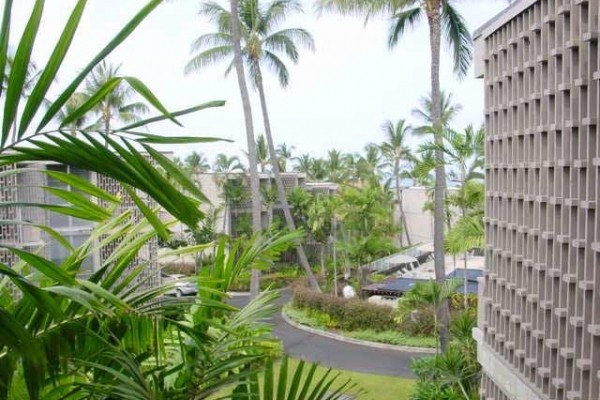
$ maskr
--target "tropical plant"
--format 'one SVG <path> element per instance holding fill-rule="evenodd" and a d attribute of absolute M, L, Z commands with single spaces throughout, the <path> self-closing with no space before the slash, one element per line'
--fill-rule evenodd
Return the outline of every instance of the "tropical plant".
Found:
<path fill-rule="evenodd" d="M 297 226 L 306 230 L 310 229 L 309 228 L 308 223 L 308 211 L 313 199 L 312 195 L 308 191 L 301 187 L 296 187 L 291 190 L 288 196 L 288 201 L 293 211 L 293 215 Z"/>
<path fill-rule="evenodd" d="M 259 135 L 256 141 L 256 154 L 257 162 L 261 172 L 266 172 L 269 164 L 269 153 L 266 141 L 264 135 Z"/>
<path fill-rule="evenodd" d="M 85 93 L 81 92 L 75 92 L 69 99 L 65 104 L 58 114 L 57 118 L 58 122 L 62 124 L 63 120 L 84 104 L 88 97 Z M 79 130 L 84 130 L 89 117 L 87 114 L 83 114 L 77 119 L 66 125 L 65 127 L 69 130 L 72 135 L 76 135 Z"/>
<path fill-rule="evenodd" d="M 270 185 L 261 186 L 261 194 L 263 202 L 267 210 L 267 223 L 269 229 L 273 223 L 274 206 L 277 202 L 278 196 L 276 188 L 269 184 Z"/>
<path fill-rule="evenodd" d="M 465 77 L 472 60 L 472 40 L 464 19 L 454 7 L 452 0 L 318 0 L 319 10 L 332 10 L 347 14 L 364 14 L 367 20 L 377 14 L 384 14 L 392 17 L 388 38 L 390 48 L 395 47 L 408 26 L 415 26 L 424 16 L 427 20 L 429 31 L 431 63 L 431 120 L 437 134 L 443 126 L 443 118 L 441 106 L 440 69 L 441 41 L 443 35 L 452 51 L 455 71 L 459 77 Z M 435 151 L 437 164 L 435 172 L 436 183 L 434 195 L 434 263 L 436 279 L 440 285 L 445 279 L 444 228 L 446 174 L 443 161 L 443 151 Z M 444 350 L 448 343 L 448 325 L 449 311 L 447 306 L 443 306 L 438 309 L 441 323 L 441 345 Z M 435 135 L 436 144 L 442 140 L 439 135 Z"/>
<path fill-rule="evenodd" d="M 350 395 L 355 396 L 362 394 L 362 390 L 358 388 L 348 380 L 344 382 L 338 383 L 340 374 L 332 375 L 332 369 L 327 370 L 319 379 L 315 375 L 317 368 L 317 364 L 307 364 L 301 360 L 294 371 L 289 369 L 287 357 L 284 357 L 278 367 L 271 361 L 267 362 L 262 378 L 262 386 L 260 382 L 261 378 L 258 374 L 251 374 L 245 382 L 236 387 L 232 395 L 232 400 L 244 400 L 250 398 L 258 398 L 266 400 L 341 400 L 346 398 Z"/>
<path fill-rule="evenodd" d="M 452 120 L 459 114 L 462 109 L 462 105 L 458 103 L 453 102 L 453 95 L 442 90 L 440 94 L 441 123 L 443 127 L 449 127 Z M 433 112 L 431 94 L 428 96 L 421 97 L 420 102 L 420 107 L 415 108 L 411 111 L 413 116 L 423 122 L 423 125 L 415 129 L 415 133 L 428 133 L 423 131 L 423 130 L 427 131 L 427 127 L 433 126 Z"/>
<path fill-rule="evenodd" d="M 315 241 L 319 243 L 320 251 L 321 274 L 326 277 L 325 258 L 325 250 L 333 232 L 333 225 L 334 213 L 333 206 L 334 204 L 332 198 L 328 196 L 318 195 L 313 198 L 312 204 L 308 207 L 308 223 L 309 231 Z"/>
<path fill-rule="evenodd" d="M 439 333 L 440 327 L 437 310 L 445 304 L 447 305 L 450 295 L 456 291 L 462 284 L 459 279 L 449 279 L 440 284 L 432 280 L 424 282 L 418 282 L 407 292 L 401 297 L 398 303 L 398 317 L 399 321 L 409 318 L 413 312 L 423 309 L 429 310 L 434 316 L 434 327 L 436 332 L 437 344 L 437 350 L 440 351 L 440 337 Z"/>
<path fill-rule="evenodd" d="M 310 179 L 314 179 L 315 178 L 311 176 L 311 165 L 313 161 L 312 155 L 308 154 L 302 154 L 301 156 L 293 158 L 296 163 L 294 167 L 294 171 L 300 172 L 306 174 Z"/>
<path fill-rule="evenodd" d="M 293 149 L 294 151 L 294 146 L 290 146 L 288 147 L 286 143 L 283 143 L 278 146 L 276 151 L 279 164 L 279 168 L 281 172 L 287 172 L 287 164 L 289 160 L 293 159 L 292 154 Z"/>
<path fill-rule="evenodd" d="M 128 102 L 136 92 L 135 87 L 130 85 L 127 81 L 120 81 L 112 87 L 110 91 L 92 108 L 92 111 L 99 116 L 99 119 L 95 122 L 93 126 L 99 129 L 104 129 L 105 134 L 110 132 L 113 122 L 132 123 L 140 120 L 143 115 L 148 113 L 149 109 L 147 105 L 141 102 Z M 121 65 L 117 66 L 110 64 L 103 60 L 92 71 L 87 77 L 85 81 L 85 96 L 90 97 L 98 93 L 115 79 L 119 76 Z M 71 97 L 72 101 L 77 101 L 77 97 Z"/>
<path fill-rule="evenodd" d="M 221 153 L 216 156 L 213 166 L 213 170 L 218 173 L 225 174 L 223 175 L 228 176 L 233 173 L 240 172 L 244 172 L 244 167 L 241 163 L 239 157 L 235 156 L 228 156 L 225 154 Z"/>
<path fill-rule="evenodd" d="M 210 165 L 205 155 L 199 152 L 193 151 L 183 160 L 183 167 L 186 172 L 192 176 L 198 173 L 205 173 L 210 169 Z"/>
<path fill-rule="evenodd" d="M 263 82 L 262 67 L 266 65 L 277 74 L 281 86 L 286 87 L 289 81 L 289 73 L 278 53 L 282 53 L 294 63 L 298 63 L 298 47 L 303 46 L 314 50 L 314 43 L 311 35 L 302 28 L 289 28 L 278 30 L 279 24 L 290 14 L 302 11 L 301 5 L 295 0 L 276 0 L 263 5 L 257 0 L 241 0 L 237 9 L 226 10 L 215 2 L 205 2 L 200 13 L 207 15 L 217 25 L 217 32 L 200 36 L 193 45 L 193 49 L 200 52 L 192 58 L 186 67 L 187 72 L 197 71 L 208 65 L 231 57 L 234 49 L 234 61 L 242 63 L 242 59 L 246 61 L 249 73 L 259 95 L 271 168 L 274 174 L 279 200 L 282 207 L 288 230 L 295 231 L 295 224 L 288 204 L 284 185 L 280 175 L 279 166 L 271 128 Z M 299 260 L 312 287 L 316 290 L 320 290 L 307 259 L 302 243 L 297 242 L 296 248 Z M 233 25 L 240 28 L 239 42 L 231 29 Z M 226 74 L 230 71 L 228 66 Z"/>
<path fill-rule="evenodd" d="M 392 177 L 395 183 L 396 199 L 398 207 L 399 223 L 403 228 L 400 237 L 400 246 L 403 246 L 402 233 L 405 234 L 408 245 L 411 245 L 410 235 L 404 214 L 401 181 L 401 176 L 403 164 L 413 159 L 411 152 L 406 143 L 407 139 L 411 132 L 411 126 L 406 123 L 406 121 L 401 119 L 394 124 L 392 121 L 386 121 L 382 128 L 386 138 L 384 142 L 380 144 L 382 154 L 386 161 L 387 166 L 392 169 Z"/>

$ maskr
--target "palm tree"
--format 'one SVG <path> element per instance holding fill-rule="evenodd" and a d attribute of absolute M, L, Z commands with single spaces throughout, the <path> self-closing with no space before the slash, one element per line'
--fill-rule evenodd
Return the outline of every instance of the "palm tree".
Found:
<path fill-rule="evenodd" d="M 257 163 L 262 173 L 266 172 L 267 167 L 269 163 L 269 153 L 267 144 L 264 135 L 259 135 L 256 141 L 256 155 Z"/>
<path fill-rule="evenodd" d="M 273 186 L 269 184 L 268 186 L 261 186 L 261 193 L 264 204 L 267 210 L 267 228 L 271 227 L 273 223 L 273 208 L 278 199 L 278 195 L 276 190 Z"/>
<path fill-rule="evenodd" d="M 302 155 L 298 157 L 294 157 L 294 162 L 295 160 L 296 164 L 294 167 L 294 171 L 300 172 L 306 174 L 310 179 L 314 179 L 315 178 L 311 176 L 311 166 L 313 162 L 313 157 L 309 154 L 302 154 Z"/>
<path fill-rule="evenodd" d="M 294 150 L 294 146 L 292 146 L 288 147 L 286 143 L 283 143 L 278 146 L 276 151 L 279 164 L 280 171 L 285 172 L 287 171 L 287 161 L 291 159 L 293 159 L 292 152 Z"/>
<path fill-rule="evenodd" d="M 190 174 L 202 173 L 206 172 L 210 169 L 210 165 L 207 158 L 201 153 L 194 151 L 184 159 L 184 168 L 188 170 Z"/>
<path fill-rule="evenodd" d="M 404 320 L 416 310 L 423 309 L 429 309 L 434 317 L 434 326 L 435 330 L 438 335 L 436 335 L 438 352 L 440 348 L 441 336 L 439 333 L 440 328 L 441 328 L 437 310 L 446 304 L 450 296 L 462 283 L 456 279 L 449 279 L 440 284 L 433 280 L 425 282 L 418 282 L 407 292 L 399 299 L 398 306 L 399 320 Z"/>
<path fill-rule="evenodd" d="M 59 112 L 57 118 L 58 122 L 62 124 L 65 119 L 79 108 L 88 99 L 88 95 L 82 92 L 75 92 L 67 101 L 63 107 Z M 69 123 L 65 125 L 65 126 L 74 137 L 80 130 L 84 129 L 89 117 L 87 114 L 82 114 L 80 117 Z"/>
<path fill-rule="evenodd" d="M 220 25 L 220 30 L 225 30 L 229 29 L 229 40 L 228 53 L 233 55 L 233 61 L 228 70 L 235 67 L 243 108 L 247 143 L 247 150 L 249 165 L 249 177 L 251 193 L 252 215 L 252 227 L 254 232 L 261 231 L 261 210 L 260 187 L 256 154 L 256 146 L 252 113 L 250 99 L 248 91 L 244 69 L 244 57 L 241 46 L 242 36 L 239 20 L 239 4 L 238 0 L 230 0 L 230 13 L 221 8 L 223 12 L 219 13 L 211 12 L 209 7 L 200 11 Z M 193 71 L 186 67 L 186 73 Z M 253 277 L 257 274 L 253 272 Z"/>
<path fill-rule="evenodd" d="M 412 159 L 412 155 L 410 150 L 406 144 L 406 141 L 411 132 L 412 127 L 407 124 L 405 120 L 401 119 L 394 124 L 392 121 L 386 121 L 382 128 L 387 139 L 380 146 L 383 155 L 388 165 L 392 167 L 392 176 L 395 182 L 396 198 L 398 206 L 398 212 L 401 226 L 409 246 L 411 245 L 410 235 L 404 214 L 401 183 L 401 169 L 402 163 Z M 400 246 L 403 246 L 402 231 L 400 237 Z"/>
<path fill-rule="evenodd" d="M 472 58 L 472 41 L 469 31 L 463 18 L 453 6 L 454 0 L 319 0 L 318 7 L 322 10 L 332 10 L 347 14 L 360 14 L 365 15 L 367 19 L 376 14 L 385 14 L 393 17 L 389 32 L 388 41 L 390 48 L 395 47 L 408 26 L 415 26 L 422 17 L 426 17 L 429 30 L 431 65 L 431 93 L 432 107 L 431 114 L 433 125 L 438 133 L 443 125 L 441 102 L 440 75 L 440 58 L 442 33 L 453 52 L 454 70 L 459 77 L 464 77 L 469 69 Z M 437 166 L 436 171 L 436 186 L 434 204 L 434 240 L 435 270 L 436 280 L 441 284 L 445 279 L 444 230 L 444 211 L 446 178 L 442 151 L 436 151 Z M 448 328 L 449 310 L 447 306 L 442 306 L 439 310 L 441 342 L 442 349 L 446 349 L 449 339 Z M 436 135 L 436 141 L 441 139 Z"/>
<path fill-rule="evenodd" d="M 344 163 L 344 156 L 342 152 L 336 149 L 328 150 L 328 155 L 325 161 L 325 168 L 327 172 L 327 177 L 331 182 L 340 183 L 345 179 L 344 174 L 345 170 Z"/>
<path fill-rule="evenodd" d="M 440 94 L 441 122 L 444 127 L 448 127 L 451 121 L 459 114 L 462 109 L 462 105 L 458 103 L 454 103 L 452 93 L 447 93 L 441 90 Z M 431 95 L 421 97 L 420 102 L 420 108 L 414 108 L 412 111 L 412 115 L 423 122 L 425 127 L 432 126 L 433 124 Z M 417 127 L 414 133 L 420 133 L 422 127 Z"/>
<path fill-rule="evenodd" d="M 193 45 L 194 50 L 200 50 L 186 66 L 186 72 L 197 71 L 206 66 L 231 57 L 234 42 L 231 26 L 236 25 L 240 26 L 240 47 L 239 62 L 246 61 L 251 79 L 259 94 L 271 165 L 275 178 L 279 199 L 282 206 L 288 229 L 295 230 L 295 224 L 288 205 L 284 186 L 280 174 L 267 106 L 263 82 L 262 65 L 268 65 L 277 75 L 281 86 L 286 87 L 289 81 L 289 73 L 278 53 L 282 53 L 294 63 L 298 62 L 298 46 L 303 46 L 314 50 L 314 41 L 308 32 L 300 28 L 289 28 L 276 30 L 281 22 L 291 13 L 302 12 L 301 4 L 295 0 L 275 0 L 262 6 L 258 0 L 243 0 L 238 4 L 239 8 L 230 12 L 213 2 L 204 2 L 202 13 L 211 17 L 217 24 L 218 32 L 200 36 Z M 299 241 L 296 247 L 300 263 L 304 270 L 313 288 L 320 291 L 318 284 L 312 272 L 301 243 Z M 236 19 L 239 11 L 239 25 L 228 22 Z M 231 62 L 226 71 L 226 76 L 231 68 Z"/>
<path fill-rule="evenodd" d="M 149 111 L 148 107 L 142 102 L 136 102 L 130 103 L 129 101 L 136 91 L 133 88 L 124 82 L 120 82 L 113 90 L 102 99 L 93 110 L 100 117 L 95 124 L 98 129 L 103 129 L 104 133 L 109 133 L 113 122 L 118 121 L 127 123 L 139 121 L 141 116 Z M 118 66 L 102 61 L 91 73 L 86 80 L 85 85 L 85 94 L 89 97 L 98 91 L 111 80 L 119 76 L 120 64 Z"/>
<path fill-rule="evenodd" d="M 213 171 L 226 175 L 236 172 L 243 172 L 244 168 L 240 161 L 239 157 L 235 156 L 228 156 L 225 154 L 221 153 L 216 156 L 215 161 L 213 165 Z"/>
<path fill-rule="evenodd" d="M 317 195 L 308 209 L 308 225 L 313 239 L 319 244 L 320 250 L 320 256 L 321 272 L 323 276 L 326 276 L 325 257 L 325 248 L 332 234 L 332 226 L 334 215 L 333 208 L 333 204 L 330 197 L 326 197 L 319 195 Z"/>

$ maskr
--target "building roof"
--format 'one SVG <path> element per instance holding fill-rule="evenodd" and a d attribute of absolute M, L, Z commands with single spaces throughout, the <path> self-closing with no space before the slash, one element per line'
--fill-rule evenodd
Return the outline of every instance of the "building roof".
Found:
<path fill-rule="evenodd" d="M 528 8 L 540 0 L 515 0 L 515 1 L 491 19 L 473 32 L 473 39 L 476 40 L 480 38 L 485 38 L 501 27 Z"/>
<path fill-rule="evenodd" d="M 363 291 L 373 294 L 395 295 L 399 295 L 408 291 L 418 282 L 427 282 L 427 279 L 422 279 L 399 277 L 401 278 L 392 278 L 380 283 L 364 286 Z M 478 278 L 483 276 L 483 271 L 476 269 L 466 269 L 467 283 L 467 293 L 478 295 Z M 462 281 L 465 276 L 465 269 L 456 269 L 447 275 L 447 278 L 454 278 Z M 463 285 L 462 285 L 456 289 L 456 293 L 463 293 Z"/>

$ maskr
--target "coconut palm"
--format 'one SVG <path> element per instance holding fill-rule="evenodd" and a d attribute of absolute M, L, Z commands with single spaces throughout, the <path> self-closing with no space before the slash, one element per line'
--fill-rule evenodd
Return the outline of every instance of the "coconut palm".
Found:
<path fill-rule="evenodd" d="M 243 172 L 244 168 L 240 161 L 239 157 L 235 156 L 228 156 L 220 152 L 216 157 L 213 166 L 214 171 L 222 174 L 227 175 L 237 172 Z"/>
<path fill-rule="evenodd" d="M 305 174 L 311 179 L 315 179 L 310 175 L 311 171 L 311 166 L 313 162 L 313 157 L 309 154 L 302 154 L 302 155 L 298 157 L 294 157 L 295 164 L 294 169 L 294 171 L 300 172 Z"/>
<path fill-rule="evenodd" d="M 365 15 L 367 19 L 377 14 L 383 14 L 392 18 L 388 38 L 388 43 L 391 48 L 395 47 L 408 26 L 416 25 L 425 16 L 429 30 L 431 65 L 431 99 L 432 104 L 431 115 L 432 125 L 437 128 L 435 132 L 439 133 L 443 124 L 443 118 L 441 105 L 440 70 L 440 59 L 442 34 L 446 40 L 453 53 L 454 70 L 459 77 L 464 77 L 469 69 L 472 58 L 472 41 L 469 31 L 463 18 L 453 6 L 454 0 L 318 0 L 317 7 L 321 10 L 332 10 L 347 14 L 358 14 Z M 434 205 L 434 242 L 435 270 L 436 280 L 441 284 L 445 279 L 444 230 L 444 211 L 446 178 L 442 152 L 438 150 L 436 154 L 437 164 L 435 173 L 436 183 Z M 441 345 L 444 350 L 448 342 L 448 327 L 449 310 L 447 306 L 443 306 L 439 309 L 441 325 Z M 438 134 L 435 140 L 440 141 Z"/>
<path fill-rule="evenodd" d="M 125 82 L 121 82 L 102 99 L 93 110 L 99 117 L 95 124 L 95 128 L 102 129 L 105 133 L 109 133 L 114 122 L 118 122 L 129 123 L 139 121 L 143 115 L 149 112 L 148 106 L 141 102 L 129 102 L 135 93 L 134 88 Z M 86 80 L 84 93 L 89 97 L 100 90 L 112 80 L 119 76 L 120 65 L 113 65 L 103 60 L 91 73 Z"/>
<path fill-rule="evenodd" d="M 449 127 L 451 121 L 459 114 L 462 109 L 462 105 L 458 103 L 453 102 L 453 95 L 444 91 L 440 91 L 441 124 L 445 127 Z M 416 118 L 423 122 L 425 127 L 433 125 L 433 113 L 431 95 L 421 97 L 420 102 L 420 107 L 412 109 L 412 115 Z M 420 133 L 422 128 L 417 126 L 414 133 Z"/>
<path fill-rule="evenodd" d="M 345 169 L 344 156 L 342 152 L 336 149 L 332 149 L 328 151 L 327 158 L 325 161 L 325 167 L 327 175 L 328 180 L 332 182 L 339 183 L 345 180 Z"/>
<path fill-rule="evenodd" d="M 284 186 L 280 174 L 276 151 L 273 138 L 264 89 L 262 67 L 266 65 L 276 73 L 281 86 L 286 87 L 289 82 L 289 73 L 280 55 L 284 55 L 294 63 L 298 63 L 298 46 L 314 49 L 314 41 L 308 32 L 300 28 L 288 28 L 277 30 L 281 22 L 292 13 L 303 12 L 300 3 L 295 0 L 274 0 L 263 5 L 257 0 L 241 0 L 238 5 L 239 9 L 227 11 L 215 2 L 205 2 L 200 13 L 207 15 L 216 23 L 218 32 L 200 36 L 193 44 L 194 51 L 199 51 L 186 66 L 186 72 L 194 72 L 214 63 L 231 57 L 234 43 L 231 26 L 235 25 L 240 27 L 240 49 L 239 60 L 246 61 L 251 79 L 258 91 L 262 112 L 271 165 L 274 175 L 280 201 L 288 229 L 295 230 L 294 221 L 288 205 Z M 296 247 L 300 263 L 304 270 L 313 288 L 320 291 L 318 284 L 312 273 L 302 245 L 299 241 Z M 230 23 L 239 15 L 239 24 Z M 231 62 L 226 70 L 226 76 L 231 69 Z"/>
<path fill-rule="evenodd" d="M 286 143 L 281 143 L 277 148 L 276 152 L 279 163 L 279 167 L 280 171 L 285 172 L 287 171 L 287 164 L 288 160 L 293 159 L 292 151 L 294 150 L 294 146 L 290 146 L 288 147 Z"/>
<path fill-rule="evenodd" d="M 207 158 L 204 154 L 199 152 L 194 151 L 188 155 L 184 160 L 184 168 L 191 174 L 202 173 L 206 172 L 210 169 L 210 165 Z"/>
<path fill-rule="evenodd" d="M 258 166 L 261 172 L 263 173 L 267 171 L 267 167 L 269 164 L 269 153 L 267 144 L 264 135 L 259 135 L 256 141 L 256 157 Z"/>
<path fill-rule="evenodd" d="M 401 183 L 401 168 L 404 163 L 412 159 L 412 154 L 406 143 L 407 139 L 411 132 L 412 128 L 405 120 L 401 119 L 394 124 L 392 121 L 386 121 L 382 127 L 386 140 L 380 146 L 382 154 L 385 159 L 388 166 L 392 168 L 392 177 L 395 183 L 396 197 L 399 218 L 403 233 L 405 234 L 408 245 L 411 245 L 410 235 L 404 214 Z M 400 237 L 400 246 L 403 246 L 402 231 Z"/>

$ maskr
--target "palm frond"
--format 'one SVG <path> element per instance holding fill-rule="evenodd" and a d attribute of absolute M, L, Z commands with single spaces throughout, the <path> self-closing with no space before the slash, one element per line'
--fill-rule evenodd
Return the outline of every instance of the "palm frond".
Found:
<path fill-rule="evenodd" d="M 407 26 L 414 27 L 417 25 L 423 13 L 422 9 L 420 7 L 416 7 L 406 10 L 402 11 L 392 16 L 392 23 L 391 23 L 388 35 L 388 47 L 391 49 L 395 47 L 402 36 L 407 27 Z"/>
<path fill-rule="evenodd" d="M 448 42 L 449 48 L 452 49 L 454 62 L 454 71 L 460 79 L 465 77 L 468 71 L 472 61 L 472 39 L 468 28 L 464 19 L 450 3 L 449 1 L 442 1 L 442 24 L 445 36 Z"/>

